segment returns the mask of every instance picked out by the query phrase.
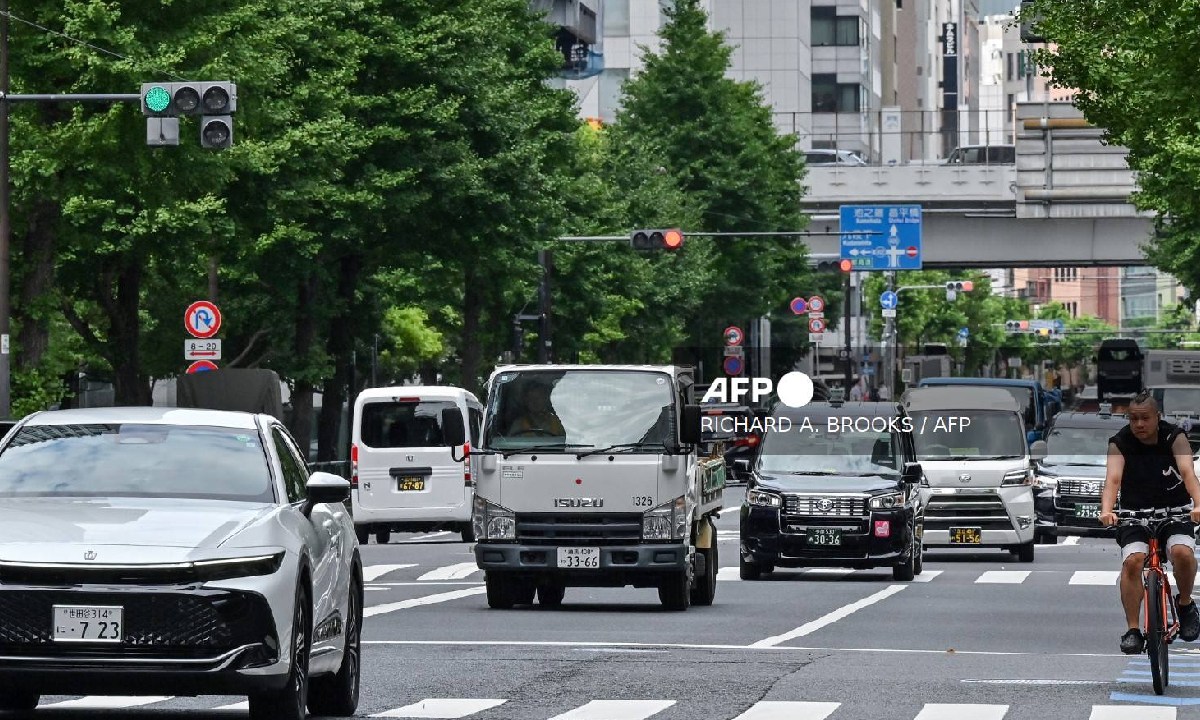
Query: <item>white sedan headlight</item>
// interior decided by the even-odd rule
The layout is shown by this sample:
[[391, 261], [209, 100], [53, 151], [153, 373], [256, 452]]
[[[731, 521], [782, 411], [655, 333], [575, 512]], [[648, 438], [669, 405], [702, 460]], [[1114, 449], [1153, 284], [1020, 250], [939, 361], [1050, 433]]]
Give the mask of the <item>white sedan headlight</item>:
[[476, 495], [474, 499], [472, 523], [476, 538], [480, 540], [515, 540], [515, 514], [510, 510]]

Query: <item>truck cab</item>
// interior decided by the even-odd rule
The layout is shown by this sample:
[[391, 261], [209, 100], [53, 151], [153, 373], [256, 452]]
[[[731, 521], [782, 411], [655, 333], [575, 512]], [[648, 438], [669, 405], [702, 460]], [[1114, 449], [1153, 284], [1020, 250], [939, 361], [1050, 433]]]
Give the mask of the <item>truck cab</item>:
[[695, 404], [692, 369], [675, 366], [564, 365], [511, 366], [498, 367], [490, 378], [481, 439], [470, 451], [476, 484], [473, 511], [476, 562], [484, 572], [489, 607], [503, 609], [537, 600], [548, 607], [561, 604], [567, 587], [656, 587], [663, 605], [674, 610], [712, 603], [716, 588], [717, 544], [712, 518], [722, 507], [726, 465], [719, 453], [701, 457], [701, 407]]
[[1032, 449], [1023, 428], [1022, 407], [1006, 389], [982, 387], [950, 387], [925, 387], [908, 390], [902, 401], [905, 411], [912, 419], [918, 459], [929, 486], [923, 489], [925, 514], [923, 534], [925, 547], [977, 548], [998, 547], [1014, 552], [1022, 563], [1034, 561], [1035, 512], [1032, 461], [1045, 455], [1045, 441], [1034, 441]]

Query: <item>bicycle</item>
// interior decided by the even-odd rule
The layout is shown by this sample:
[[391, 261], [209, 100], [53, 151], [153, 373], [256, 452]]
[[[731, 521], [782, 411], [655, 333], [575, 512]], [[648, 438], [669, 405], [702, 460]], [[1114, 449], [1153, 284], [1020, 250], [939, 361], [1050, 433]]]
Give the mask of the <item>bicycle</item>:
[[[1174, 522], [1190, 522], [1190, 506], [1148, 510], [1115, 510], [1119, 525], [1139, 525], [1150, 530], [1149, 547], [1142, 573], [1144, 592], [1144, 627], [1143, 634], [1150, 663], [1154, 693], [1161, 696], [1168, 685], [1169, 674], [1168, 646], [1178, 635], [1180, 626], [1177, 609], [1165, 568], [1166, 556], [1165, 549], [1160, 547], [1158, 533], [1164, 525]], [[1170, 623], [1166, 622], [1169, 613]]]

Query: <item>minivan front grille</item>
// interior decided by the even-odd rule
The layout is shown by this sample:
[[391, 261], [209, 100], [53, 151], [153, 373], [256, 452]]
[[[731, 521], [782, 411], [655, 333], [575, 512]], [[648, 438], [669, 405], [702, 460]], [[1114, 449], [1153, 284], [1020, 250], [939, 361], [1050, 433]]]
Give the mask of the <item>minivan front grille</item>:
[[814, 516], [825, 517], [855, 517], [867, 515], [868, 510], [868, 499], [864, 496], [830, 495], [813, 495], [785, 494], [784, 499], [784, 511], [786, 515]]
[[935, 495], [931, 497], [925, 511], [925, 530], [944, 530], [954, 526], [968, 525], [988, 529], [1012, 529], [1012, 523], [1002, 500], [997, 495], [978, 493], [961, 493], [952, 495]]

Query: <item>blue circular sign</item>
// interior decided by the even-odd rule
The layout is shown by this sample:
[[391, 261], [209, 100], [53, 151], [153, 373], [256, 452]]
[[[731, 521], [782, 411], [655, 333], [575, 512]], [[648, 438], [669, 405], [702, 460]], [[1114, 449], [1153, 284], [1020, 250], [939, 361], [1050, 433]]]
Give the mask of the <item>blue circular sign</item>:
[[725, 358], [723, 365], [724, 370], [727, 375], [740, 375], [743, 371], [743, 361], [742, 357], [736, 356], [729, 356]]
[[803, 297], [795, 297], [790, 304], [790, 308], [793, 313], [798, 315], [807, 313], [808, 303]]
[[886, 290], [880, 294], [880, 303], [882, 308], [887, 309], [893, 309], [897, 307], [898, 303], [898, 296], [896, 292], [890, 290]]

